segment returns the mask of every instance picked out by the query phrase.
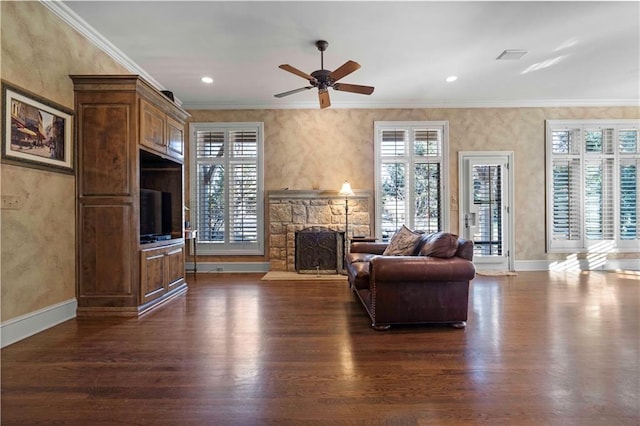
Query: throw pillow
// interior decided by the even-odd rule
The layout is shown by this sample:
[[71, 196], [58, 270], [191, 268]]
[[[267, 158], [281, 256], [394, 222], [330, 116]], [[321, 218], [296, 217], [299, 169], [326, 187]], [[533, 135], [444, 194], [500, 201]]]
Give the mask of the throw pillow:
[[474, 245], [473, 241], [469, 240], [465, 240], [460, 238], [459, 241], [458, 248], [455, 254], [457, 256], [467, 260], [472, 261], [473, 259]]
[[387, 247], [383, 253], [383, 255], [390, 256], [404, 256], [413, 255], [416, 247], [420, 240], [423, 234], [411, 230], [404, 225], [392, 236], [392, 237]]
[[432, 234], [428, 237], [420, 252], [420, 255], [425, 256], [429, 256], [441, 258], [450, 258], [454, 256], [458, 247], [458, 236], [454, 234], [442, 232]]

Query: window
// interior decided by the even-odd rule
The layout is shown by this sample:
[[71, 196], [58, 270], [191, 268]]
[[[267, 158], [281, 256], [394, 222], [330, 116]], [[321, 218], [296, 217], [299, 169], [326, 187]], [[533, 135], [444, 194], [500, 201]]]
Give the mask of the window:
[[375, 137], [376, 177], [376, 234], [386, 241], [404, 224], [410, 228], [430, 233], [448, 229], [448, 185], [446, 169], [448, 162], [448, 122], [376, 122], [374, 127]]
[[263, 123], [192, 123], [190, 127], [191, 135], [191, 193], [192, 207], [191, 218], [198, 232], [198, 251], [202, 253], [217, 254], [249, 254], [262, 255], [264, 251], [263, 210]]
[[547, 247], [549, 252], [585, 251], [596, 248], [623, 251], [640, 251], [640, 234], [637, 224], [640, 208], [638, 197], [640, 190], [640, 178], [638, 172], [640, 165], [640, 123], [636, 120], [587, 120], [575, 121], [555, 120], [547, 122]]

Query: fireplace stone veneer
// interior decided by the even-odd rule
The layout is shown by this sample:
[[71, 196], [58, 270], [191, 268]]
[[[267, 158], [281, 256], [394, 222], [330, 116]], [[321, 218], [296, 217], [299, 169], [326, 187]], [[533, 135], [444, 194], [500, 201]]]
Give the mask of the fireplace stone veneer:
[[[268, 192], [268, 209], [270, 270], [296, 272], [295, 257], [295, 233], [311, 227], [321, 227], [334, 231], [345, 232], [345, 198], [338, 195], [338, 191], [308, 190], [281, 190]], [[348, 238], [357, 235], [370, 236], [372, 231], [371, 227], [373, 210], [371, 193], [367, 191], [354, 191], [355, 195], [349, 198], [349, 223]]]

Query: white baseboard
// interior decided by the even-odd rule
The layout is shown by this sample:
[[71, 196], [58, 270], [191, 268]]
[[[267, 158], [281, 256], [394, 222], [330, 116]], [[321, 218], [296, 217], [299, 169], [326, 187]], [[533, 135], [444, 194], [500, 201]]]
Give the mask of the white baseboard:
[[75, 298], [14, 318], [4, 322], [0, 326], [0, 339], [2, 348], [24, 339], [68, 320], [76, 317], [77, 301]]
[[640, 259], [623, 259], [595, 260], [581, 259], [571, 259], [563, 261], [540, 260], [526, 261], [515, 261], [515, 271], [568, 271], [606, 270], [621, 270], [640, 271]]
[[[613, 259], [602, 261], [590, 261], [586, 259], [578, 260], [555, 261], [549, 260], [515, 260], [514, 265], [516, 271], [551, 271], [574, 270], [625, 270], [640, 271], [640, 259]], [[198, 273], [265, 273], [270, 270], [270, 266], [269, 262], [198, 262]], [[185, 264], [187, 272], [193, 272], [193, 262], [188, 262]]]
[[[198, 262], [197, 265], [198, 273], [265, 273], [269, 271], [270, 266], [269, 262]], [[187, 272], [193, 272], [193, 262], [186, 262], [185, 267]]]

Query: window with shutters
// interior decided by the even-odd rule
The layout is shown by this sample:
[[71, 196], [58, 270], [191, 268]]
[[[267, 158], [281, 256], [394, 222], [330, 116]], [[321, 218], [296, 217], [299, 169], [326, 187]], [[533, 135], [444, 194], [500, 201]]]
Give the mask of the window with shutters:
[[376, 235], [384, 241], [388, 240], [403, 224], [412, 229], [430, 233], [448, 229], [448, 193], [446, 167], [448, 163], [448, 122], [376, 122], [374, 126], [376, 166], [376, 196], [377, 204]]
[[199, 253], [219, 254], [264, 254], [263, 205], [263, 123], [192, 123], [190, 127], [191, 141], [191, 224], [198, 230], [197, 239]]
[[640, 251], [640, 235], [637, 224], [640, 207], [638, 196], [640, 189], [640, 180], [637, 172], [640, 161], [640, 123], [636, 120], [547, 120], [547, 248], [549, 252], [587, 251], [595, 247], [606, 247], [618, 251]]

